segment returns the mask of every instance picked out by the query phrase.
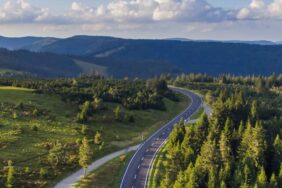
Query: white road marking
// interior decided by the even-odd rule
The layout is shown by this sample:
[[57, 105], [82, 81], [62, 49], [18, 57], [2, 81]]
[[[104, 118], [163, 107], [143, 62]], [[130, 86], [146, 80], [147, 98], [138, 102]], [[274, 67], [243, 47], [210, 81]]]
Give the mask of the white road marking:
[[143, 156], [141, 160], [142, 160], [143, 162], [144, 158]]
[[140, 167], [140, 165], [138, 165], [138, 170]]
[[134, 179], [138, 178], [137, 177], [137, 175], [135, 173]]

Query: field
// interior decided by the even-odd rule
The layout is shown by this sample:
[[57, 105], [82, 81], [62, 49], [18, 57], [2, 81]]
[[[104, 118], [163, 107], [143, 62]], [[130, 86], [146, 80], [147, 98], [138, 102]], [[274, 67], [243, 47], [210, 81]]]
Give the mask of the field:
[[92, 121], [84, 125], [75, 122], [75, 118], [79, 108], [73, 104], [63, 102], [59, 96], [43, 94], [38, 94], [29, 89], [10, 87], [0, 87], [0, 149], [0, 161], [4, 161], [0, 165], [1, 169], [6, 164], [7, 160], [12, 160], [15, 166], [22, 169], [28, 167], [34, 172], [38, 173], [40, 168], [46, 168], [51, 172], [48, 178], [42, 179], [40, 184], [44, 187], [48, 187], [71, 172], [78, 168], [77, 162], [67, 166], [53, 173], [47, 162], [48, 147], [57, 140], [62, 143], [66, 144], [73, 145], [85, 135], [82, 132], [82, 126], [87, 129], [86, 137], [93, 140], [94, 135], [97, 131], [101, 132], [103, 144], [102, 146], [91, 145], [94, 155], [93, 160], [107, 154], [117, 150], [140, 142], [145, 138], [186, 107], [189, 102], [187, 98], [181, 95], [180, 102], [174, 102], [165, 98], [164, 100], [167, 111], [151, 110], [127, 110], [122, 108], [122, 111], [130, 113], [134, 116], [135, 122], [120, 122], [118, 121], [108, 122], [104, 120], [104, 116], [113, 116], [113, 111], [118, 104], [112, 103], [105, 103], [105, 110], [96, 113]]

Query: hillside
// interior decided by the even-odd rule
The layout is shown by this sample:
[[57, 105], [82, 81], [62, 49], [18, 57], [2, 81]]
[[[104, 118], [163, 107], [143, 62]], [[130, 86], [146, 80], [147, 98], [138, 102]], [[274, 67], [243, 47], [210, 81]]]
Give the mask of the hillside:
[[82, 71], [80, 67], [71, 59], [65, 56], [48, 53], [35, 53], [23, 50], [17, 51], [11, 51], [4, 49], [0, 49], [0, 66], [1, 70], [7, 70], [5, 69], [23, 72], [32, 75], [36, 77], [42, 77], [46, 78], [53, 77], [67, 77], [78, 76]]
[[[226, 73], [241, 75], [247, 75], [251, 74], [260, 75], [268, 75], [274, 73], [282, 73], [282, 46], [276, 45], [263, 45], [236, 43], [232, 42], [228, 43], [224, 42], [200, 41], [154, 40], [135, 40], [106, 37], [76, 36], [69, 38], [63, 39], [42, 47], [39, 51], [45, 51], [55, 53], [81, 56], [89, 62], [91, 62], [108, 67], [109, 74], [118, 77], [122, 77], [126, 76], [133, 77], [146, 77], [162, 73], [162, 72], [175, 74], [176, 73], [186, 72], [205, 73], [215, 75]], [[141, 74], [139, 70], [143, 70]]]
[[[252, 43], [237, 41], [222, 42], [212, 41], [182, 41], [169, 39], [165, 40], [138, 40], [99, 36], [76, 36], [63, 39], [42, 38], [25, 45], [20, 48], [32, 51], [54, 53], [64, 55], [59, 57], [71, 56], [76, 59], [93, 65], [95, 71], [106, 76], [112, 76], [118, 78], [128, 77], [133, 78], [137, 77], [142, 78], [146, 78], [166, 73], [174, 75], [182, 73], [206, 73], [210, 75], [230, 74], [239, 75], [269, 75], [273, 73], [282, 73], [282, 45], [259, 45], [253, 42]], [[75, 74], [81, 72], [81, 70], [71, 69]], [[102, 71], [96, 70], [97, 67], [103, 67]], [[61, 68], [65, 68], [64, 63], [60, 63]], [[51, 69], [56, 68], [50, 63]], [[53, 57], [47, 57], [53, 62]], [[69, 74], [63, 75], [68, 76]]]

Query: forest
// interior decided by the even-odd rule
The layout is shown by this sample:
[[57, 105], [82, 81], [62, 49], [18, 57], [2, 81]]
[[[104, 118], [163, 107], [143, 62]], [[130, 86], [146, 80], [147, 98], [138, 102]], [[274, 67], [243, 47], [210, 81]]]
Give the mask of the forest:
[[160, 154], [153, 177], [152, 187], [170, 187], [179, 188], [186, 187], [190, 188], [195, 187], [205, 187], [212, 188], [219, 187], [223, 188], [228, 187], [256, 187], [260, 188], [271, 187], [282, 187], [282, 141], [281, 137], [282, 121], [282, 97], [281, 93], [277, 88], [281, 86], [282, 76], [274, 75], [267, 77], [237, 77], [229, 75], [225, 75], [217, 77], [212, 77], [205, 75], [199, 75], [192, 74], [188, 75], [181, 75], [174, 79], [166, 77], [172, 84], [199, 91], [204, 95], [205, 101], [211, 105], [213, 110], [211, 118], [203, 114], [197, 123], [185, 125], [184, 122], [179, 122], [174, 129]]

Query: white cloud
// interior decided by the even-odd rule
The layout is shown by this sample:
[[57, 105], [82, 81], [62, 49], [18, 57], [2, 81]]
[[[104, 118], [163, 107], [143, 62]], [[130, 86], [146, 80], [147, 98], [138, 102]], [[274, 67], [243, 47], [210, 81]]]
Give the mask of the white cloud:
[[281, 20], [282, 18], [282, 0], [273, 0], [273, 1], [269, 3], [265, 3], [265, 1], [263, 0], [252, 0], [248, 7], [243, 8], [238, 12], [237, 17], [239, 19], [251, 19], [255, 20], [266, 19]]
[[24, 0], [16, 0], [18, 1], [7, 0], [3, 6], [4, 7], [0, 7], [0, 22], [3, 23], [10, 23], [19, 22], [23, 23], [28, 22], [33, 22], [35, 21], [42, 16], [46, 15], [48, 11], [47, 9], [39, 8], [31, 6], [31, 5]]

